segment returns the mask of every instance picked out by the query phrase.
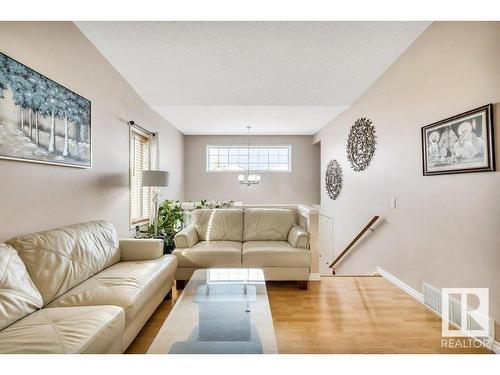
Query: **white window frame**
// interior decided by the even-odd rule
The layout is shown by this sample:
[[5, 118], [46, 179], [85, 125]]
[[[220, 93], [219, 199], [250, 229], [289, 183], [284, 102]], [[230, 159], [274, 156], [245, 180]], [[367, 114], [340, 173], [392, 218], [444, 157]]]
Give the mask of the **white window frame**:
[[[149, 168], [151, 170], [153, 153], [152, 152], [152, 140], [149, 134], [145, 132], [139, 128], [132, 125], [129, 130], [129, 229], [132, 230], [138, 225], [139, 226], [150, 225], [150, 217], [141, 219], [140, 221], [132, 222], [132, 178], [133, 160], [132, 155], [130, 151], [133, 138], [132, 133], [136, 133], [142, 136], [147, 138], [149, 143]], [[149, 189], [149, 200], [151, 200], [151, 188], [147, 188]], [[149, 212], [149, 216], [151, 216], [151, 202], [150, 202]], [[140, 200], [143, 201], [143, 199]]]
[[[205, 146], [205, 167], [207, 173], [222, 173], [239, 174], [246, 173], [248, 170], [210, 170], [209, 156], [210, 148], [248, 148], [247, 144], [225, 144], [221, 145], [215, 144], [211, 144]], [[264, 174], [268, 173], [272, 174], [279, 173], [291, 173], [293, 168], [292, 167], [292, 145], [288, 144], [253, 144], [249, 148], [288, 148], [288, 170], [258, 170], [250, 169], [249, 173], [250, 172], [254, 172], [260, 174]]]

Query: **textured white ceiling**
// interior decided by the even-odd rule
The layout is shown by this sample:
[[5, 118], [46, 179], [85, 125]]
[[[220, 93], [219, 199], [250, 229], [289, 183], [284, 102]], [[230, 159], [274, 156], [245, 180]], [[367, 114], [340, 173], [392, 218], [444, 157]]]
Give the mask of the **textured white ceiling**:
[[184, 134], [215, 134], [219, 135], [246, 134], [246, 126], [252, 126], [251, 134], [267, 134], [271, 135], [282, 134], [295, 134], [310, 135], [312, 127], [319, 129], [324, 125], [347, 107], [321, 106], [277, 106], [231, 105], [226, 106], [216, 105], [200, 105], [196, 106], [151, 106], [172, 124], [182, 124], [182, 130]]
[[256, 134], [313, 134], [361, 95], [415, 39], [429, 26], [429, 22], [76, 22], [77, 26], [136, 90], [148, 104], [154, 108], [169, 122], [186, 134], [237, 134], [246, 132], [245, 126], [250, 122]]

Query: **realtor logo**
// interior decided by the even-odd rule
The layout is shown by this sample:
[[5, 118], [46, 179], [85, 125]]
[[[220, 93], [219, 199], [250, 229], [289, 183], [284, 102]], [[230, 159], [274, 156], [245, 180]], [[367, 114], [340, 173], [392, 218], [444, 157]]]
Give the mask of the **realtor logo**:
[[[476, 338], [489, 336], [489, 292], [488, 288], [442, 288], [442, 337], [458, 337], [468, 335]], [[451, 327], [451, 324], [458, 328]]]

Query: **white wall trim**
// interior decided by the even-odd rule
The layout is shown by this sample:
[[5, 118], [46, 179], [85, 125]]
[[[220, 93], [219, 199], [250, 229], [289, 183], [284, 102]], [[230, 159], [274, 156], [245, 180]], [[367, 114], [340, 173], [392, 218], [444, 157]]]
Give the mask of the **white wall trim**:
[[370, 272], [371, 275], [378, 275], [382, 277], [390, 282], [397, 287], [404, 291], [422, 304], [424, 300], [423, 294], [419, 292], [412, 288], [396, 277], [379, 267], [377, 267]]
[[333, 216], [322, 211], [320, 211], [319, 214], [321, 216], [328, 217], [326, 218], [333, 219]]
[[302, 214], [305, 216], [314, 215], [319, 215], [320, 213], [320, 209], [319, 211], [318, 205], [313, 205], [315, 204], [310, 205], [304, 204], [298, 204], [297, 206], [297, 210]]
[[309, 281], [321, 281], [321, 278], [319, 273], [310, 273], [309, 276]]
[[[390, 282], [394, 285], [408, 294], [421, 303], [436, 314], [440, 316], [442, 315], [440, 313], [430, 308], [424, 304], [424, 298], [422, 293], [418, 292], [414, 289], [409, 286], [393, 275], [379, 267], [375, 267], [370, 273], [372, 275], [378, 275], [382, 277]], [[500, 342], [496, 341], [491, 336], [490, 341], [488, 346], [487, 344], [488, 349], [492, 350], [495, 354], [500, 354]], [[468, 336], [468, 335], [464, 333], [464, 336]]]
[[496, 341], [493, 341], [492, 347], [492, 351], [497, 354], [500, 354], [500, 342]]

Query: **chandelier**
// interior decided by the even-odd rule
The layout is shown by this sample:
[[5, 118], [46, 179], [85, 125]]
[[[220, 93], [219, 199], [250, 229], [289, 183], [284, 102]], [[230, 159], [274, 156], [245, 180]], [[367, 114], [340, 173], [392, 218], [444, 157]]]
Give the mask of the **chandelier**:
[[238, 180], [239, 184], [244, 186], [251, 187], [252, 185], [256, 185], [260, 183], [260, 175], [254, 174], [250, 174], [250, 157], [249, 153], [250, 149], [250, 131], [251, 127], [247, 125], [247, 171], [246, 176], [243, 174], [238, 175]]

